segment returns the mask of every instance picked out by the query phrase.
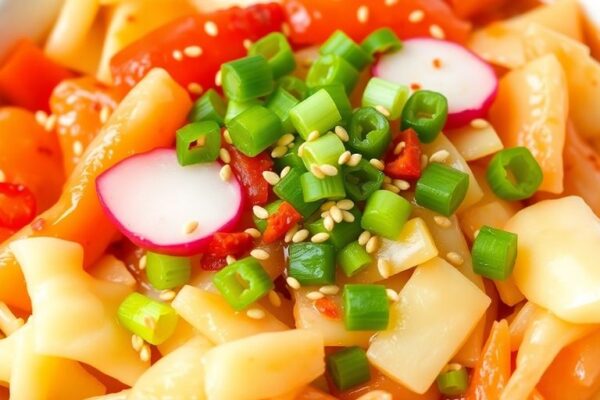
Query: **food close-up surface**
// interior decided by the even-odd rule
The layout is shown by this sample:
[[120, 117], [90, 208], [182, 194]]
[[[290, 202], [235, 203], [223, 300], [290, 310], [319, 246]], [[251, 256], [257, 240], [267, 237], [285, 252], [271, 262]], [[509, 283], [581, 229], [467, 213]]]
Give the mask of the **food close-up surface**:
[[600, 400], [600, 0], [0, 0], [0, 400]]

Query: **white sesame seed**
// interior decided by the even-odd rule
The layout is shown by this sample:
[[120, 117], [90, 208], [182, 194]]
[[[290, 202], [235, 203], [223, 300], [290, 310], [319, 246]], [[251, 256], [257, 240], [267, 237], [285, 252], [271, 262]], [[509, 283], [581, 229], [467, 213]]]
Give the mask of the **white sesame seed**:
[[321, 213], [321, 218], [325, 218], [329, 216], [330, 216], [330, 215], [329, 211], [325, 211]]
[[261, 206], [255, 205], [252, 209], [254, 215], [259, 219], [267, 219], [269, 216], [269, 214], [267, 210]]
[[369, 16], [369, 8], [365, 5], [361, 5], [357, 10], [357, 19], [360, 23], [364, 24], [368, 22]]
[[246, 311], [246, 314], [249, 318], [253, 319], [258, 320], [265, 318], [266, 315], [264, 311], [260, 309], [255, 308], [251, 308]]
[[294, 236], [297, 232], [299, 228], [297, 224], [296, 224], [290, 228], [286, 233], [284, 237], [284, 242], [287, 243], [291, 242]]
[[448, 261], [452, 264], [456, 266], [461, 266], [464, 262], [464, 260], [462, 256], [456, 252], [451, 251], [446, 254], [446, 257]]
[[331, 218], [337, 223], [341, 223], [343, 220], [343, 214], [341, 209], [336, 206], [338, 205], [333, 205], [329, 211]]
[[311, 237], [311, 242], [314, 243], [322, 243], [328, 240], [330, 237], [329, 233], [321, 232], [316, 234]]
[[133, 349], [137, 352], [139, 352], [142, 348], [144, 344], [144, 343], [143, 339], [139, 336], [135, 334], [134, 333], [131, 337], [131, 344]]
[[99, 118], [101, 123], [104, 124], [107, 122], [111, 114], [111, 108], [106, 105], [102, 107], [99, 114]]
[[406, 146], [406, 144], [404, 141], [400, 141], [395, 147], [393, 153], [395, 155], [399, 155], [403, 150]]
[[350, 141], [349, 140], [349, 135], [347, 131], [344, 127], [338, 125], [338, 126], [335, 127], [335, 134], [344, 142]]
[[291, 171], [291, 167], [290, 166], [286, 166], [281, 170], [280, 177], [282, 179]]
[[198, 228], [199, 224], [197, 221], [188, 221], [184, 227], [184, 232], [189, 235], [190, 234], [192, 234]]
[[480, 118], [476, 118], [478, 119], [475, 119], [470, 122], [470, 126], [476, 129], [484, 129], [490, 126], [489, 122], [484, 119]]
[[450, 219], [446, 217], [442, 216], [434, 216], [433, 218], [435, 223], [439, 226], [443, 228], [448, 228], [452, 226], [452, 223]]
[[0, 169], [0, 182], [5, 182], [6, 180], [6, 175], [3, 170]]
[[193, 46], [188, 46], [183, 49], [183, 54], [186, 56], [191, 58], [198, 57], [203, 54], [203, 50], [200, 46], [192, 45]]
[[173, 59], [175, 59], [177, 61], [181, 61], [183, 59], [183, 55], [182, 51], [175, 49], [177, 50], [173, 50], [172, 55]]
[[81, 141], [77, 140], [73, 142], [73, 153], [77, 156], [81, 155], [83, 151], [83, 145]]
[[449, 157], [450, 157], [450, 153], [447, 150], [444, 149], [437, 151], [430, 156], [429, 158], [429, 162], [432, 162], [443, 163], [447, 162]]
[[288, 151], [288, 147], [286, 146], [278, 145], [272, 150], [271, 155], [272, 158], [280, 158], [284, 156]]
[[364, 231], [359, 235], [358, 242], [361, 246], [365, 246], [368, 242], [372, 235], [371, 234], [369, 231]]
[[372, 236], [368, 241], [366, 244], [365, 248], [367, 252], [367, 253], [372, 254], [376, 252], [379, 248], [381, 245], [381, 241], [379, 237], [377, 236]]
[[173, 290], [164, 290], [160, 292], [159, 297], [161, 300], [165, 301], [169, 301], [173, 300], [176, 296], [176, 292]]
[[357, 398], [357, 400], [393, 400], [393, 396], [389, 392], [382, 390], [372, 390], [368, 392]]
[[273, 186], [280, 182], [280, 178], [278, 174], [272, 171], [264, 171], [262, 174], [264, 180], [268, 183]]
[[307, 239], [310, 234], [310, 232], [306, 229], [301, 229], [293, 235], [292, 240], [293, 243], [298, 243], [302, 242]]
[[480, 229], [478, 229], [473, 233], [474, 239], [477, 238], [477, 237], [479, 234], [480, 233]]
[[218, 26], [212, 21], [207, 21], [206, 23], [205, 21], [204, 28], [205, 32], [210, 36], [214, 37], [218, 35]]
[[318, 291], [311, 291], [306, 294], [306, 298], [310, 299], [311, 300], [318, 300], [324, 298], [325, 296], [324, 294]]
[[42, 126], [45, 126], [46, 121], [48, 117], [47, 113], [46, 112], [42, 110], [39, 110], [35, 112], [34, 116], [37, 123]]
[[140, 359], [144, 362], [146, 362], [150, 361], [151, 355], [151, 350], [149, 345], [145, 344], [144, 344], [141, 349], [139, 355]]
[[389, 7], [394, 5], [397, 4], [398, 0], [386, 0], [384, 1], [385, 5]]
[[220, 87], [222, 84], [222, 73], [220, 69], [215, 75], [215, 85]]
[[429, 32], [432, 37], [438, 39], [444, 39], [445, 37], [445, 33], [443, 29], [438, 25], [436, 24], [432, 24], [429, 28]]
[[329, 200], [321, 205], [320, 210], [323, 211], [329, 211], [331, 208], [332, 207], [336, 205], [336, 202], [332, 200]]
[[348, 199], [342, 199], [344, 200], [339, 200], [336, 204], [339, 209], [344, 210], [350, 210], [354, 207], [354, 203], [352, 200]]
[[338, 170], [335, 166], [327, 164], [324, 164], [319, 167], [322, 173], [326, 175], [327, 176], [335, 176], [338, 174]]
[[202, 94], [204, 90], [202, 86], [198, 83], [196, 82], [192, 82], [187, 85], [187, 88], [190, 93], [197, 94]]
[[227, 181], [231, 178], [232, 174], [232, 172], [231, 168], [229, 164], [226, 164], [221, 168], [219, 173], [220, 177], [223, 181]]
[[381, 160], [374, 158], [369, 161], [370, 164], [379, 170], [383, 171], [385, 167], [383, 162]]
[[339, 156], [338, 161], [338, 165], [343, 165], [345, 164], [350, 160], [351, 156], [351, 152], [349, 151], [345, 151]]
[[343, 212], [342, 210], [343, 220], [345, 222], [351, 223], [355, 221], [355, 217], [351, 212], [344, 210]]
[[222, 161], [227, 164], [229, 164], [231, 161], [231, 156], [229, 152], [226, 148], [221, 148], [219, 151], [219, 156], [221, 160]]
[[425, 13], [421, 10], [415, 10], [411, 12], [408, 17], [409, 22], [413, 23], [417, 23], [421, 22], [424, 18], [425, 17]]
[[263, 249], [257, 249], [259, 248], [252, 250], [250, 253], [251, 256], [259, 260], [267, 260], [270, 256], [270, 254], [266, 251]]
[[377, 264], [378, 271], [383, 278], [386, 279], [390, 277], [391, 275], [391, 267], [388, 261], [382, 258], [378, 259]]
[[425, 169], [429, 162], [429, 160], [426, 154], [422, 154], [421, 157], [421, 169]]
[[360, 162], [362, 159], [362, 155], [358, 153], [355, 153], [354, 155], [353, 153], [349, 160], [346, 164], [349, 166], [357, 166]]
[[233, 256], [231, 255], [227, 255], [226, 257], [226, 261], [227, 265], [229, 265], [234, 263], [238, 260]]
[[244, 232], [250, 235], [252, 238], [257, 239], [261, 237], [261, 234], [259, 230], [255, 228], [247, 228]]
[[332, 217], [328, 215], [328, 216], [325, 217], [323, 221], [323, 225], [327, 231], [331, 232], [334, 228], [335, 227], [335, 223]]
[[404, 180], [400, 179], [394, 179], [393, 181], [393, 185], [394, 185], [400, 189], [400, 190], [405, 191], [409, 189], [410, 189], [410, 183]]
[[309, 142], [313, 141], [319, 138], [320, 136], [320, 135], [319, 131], [315, 130], [313, 131], [311, 131], [308, 135], [306, 141]]
[[335, 295], [338, 293], [339, 293], [340, 288], [336, 285], [327, 285], [319, 288], [319, 290], [322, 294], [327, 295]]
[[248, 50], [252, 45], [254, 43], [249, 39], [244, 39], [243, 44], [244, 48]]
[[286, 281], [287, 285], [296, 290], [300, 289], [301, 286], [299, 282], [296, 278], [292, 277], [287, 277]]
[[280, 307], [282, 303], [281, 299], [277, 292], [273, 290], [270, 290], [268, 294], [268, 298], [271, 304], [276, 307]]
[[385, 182], [382, 186], [383, 189], [397, 194], [398, 193], [400, 192], [400, 189], [396, 186], [392, 184], [386, 183]]
[[387, 118], [389, 118], [391, 115], [390, 111], [385, 107], [382, 105], [376, 105], [375, 107], [375, 111], [376, 110]]
[[285, 134], [280, 138], [278, 140], [276, 144], [279, 146], [286, 146], [289, 144], [294, 142], [295, 138], [295, 137], [293, 134], [289, 133], [286, 134]]
[[316, 178], [320, 179], [324, 179], [326, 176], [321, 169], [321, 167], [313, 164], [310, 169], [310, 171]]
[[148, 256], [144, 255], [139, 259], [138, 264], [138, 268], [141, 270], [145, 270], [147, 263], [147, 257]]
[[44, 129], [49, 132], [54, 130], [55, 124], [56, 126], [57, 116], [54, 114], [50, 114], [46, 120], [44, 125]]
[[223, 136], [226, 143], [230, 144], [234, 143], [233, 142], [231, 138], [230, 132], [226, 129], [223, 132]]
[[390, 301], [393, 302], [398, 302], [400, 299], [399, 294], [394, 290], [390, 288], [387, 288], [386, 291], [387, 296]]

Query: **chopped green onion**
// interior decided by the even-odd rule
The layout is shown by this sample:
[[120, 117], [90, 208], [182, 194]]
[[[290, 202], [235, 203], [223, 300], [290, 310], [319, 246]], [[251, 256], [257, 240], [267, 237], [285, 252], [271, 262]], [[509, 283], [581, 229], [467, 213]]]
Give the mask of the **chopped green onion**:
[[349, 138], [348, 147], [354, 151], [359, 153], [368, 158], [378, 158], [382, 156], [391, 142], [392, 138], [390, 131], [390, 126], [387, 118], [373, 108], [368, 107], [357, 110], [352, 117], [349, 129]]
[[334, 127], [341, 121], [341, 116], [335, 102], [326, 90], [320, 90], [307, 98], [290, 110], [290, 117], [293, 125], [296, 129], [303, 139], [307, 139], [308, 135], [314, 131], [318, 131], [321, 135]]
[[346, 284], [343, 291], [344, 313], [344, 321], [346, 329], [350, 331], [373, 330], [386, 330], [389, 320], [389, 300], [388, 300], [385, 286], [372, 284]]
[[365, 39], [361, 44], [362, 47], [366, 52], [372, 56], [383, 53], [399, 50], [402, 48], [402, 42], [390, 28], [381, 28], [374, 31], [368, 36]]
[[257, 105], [261, 105], [263, 104], [260, 100], [256, 99], [252, 99], [250, 100], [241, 102], [233, 100], [228, 100], [227, 110], [224, 119], [225, 124], [227, 124], [240, 114], [253, 106]]
[[516, 234], [487, 226], [483, 226], [476, 237], [472, 247], [473, 269], [475, 273], [491, 279], [500, 280], [506, 280], [511, 274], [516, 260], [518, 236]]
[[251, 107], [240, 114], [227, 124], [227, 127], [234, 145], [238, 149], [244, 154], [248, 156], [253, 157], [259, 154], [277, 141], [282, 136], [283, 132], [281, 121], [275, 113], [265, 107], [256, 105]]
[[327, 366], [327, 370], [338, 390], [346, 390], [369, 381], [371, 377], [368, 359], [364, 350], [356, 346], [341, 350], [327, 356], [326, 362]]
[[361, 222], [362, 228], [391, 240], [396, 240], [400, 234], [404, 225], [411, 213], [411, 206], [409, 202], [402, 197], [392, 192], [385, 190], [377, 190], [367, 200]]
[[213, 89], [208, 89], [200, 98], [196, 100], [187, 118], [192, 122], [209, 121], [216, 121], [221, 127], [224, 123], [224, 119], [227, 108], [225, 102], [217, 92]]
[[221, 67], [222, 86], [224, 92], [228, 98], [238, 101], [245, 101], [269, 95], [274, 89], [273, 73], [268, 61], [263, 56], [257, 55], [255, 56], [250, 56], [225, 63]]
[[241, 311], [268, 293], [274, 286], [270, 277], [257, 260], [251, 257], [248, 257], [235, 262], [227, 266], [215, 274], [212, 281], [215, 286], [234, 310]]
[[436, 212], [445, 216], [451, 216], [458, 209], [465, 197], [469, 186], [469, 175], [463, 172], [439, 163], [430, 163], [425, 169], [417, 182], [415, 192], [415, 201], [421, 206]]
[[342, 171], [345, 187], [348, 197], [355, 201], [363, 201], [382, 186], [384, 178], [384, 173], [376, 168], [367, 161], [363, 159], [356, 166], [344, 166]]
[[372, 257], [367, 252], [364, 246], [360, 245], [357, 241], [353, 241], [344, 247], [337, 255], [337, 261], [342, 270], [347, 277], [351, 277], [355, 275], [373, 262]]
[[411, 128], [415, 130], [418, 135], [419, 139], [422, 143], [431, 143], [436, 139], [446, 123], [448, 112], [448, 106], [447, 99], [440, 93], [424, 90], [420, 90], [412, 94], [405, 105], [402, 112], [402, 131]]
[[335, 249], [331, 244], [321, 243], [317, 244], [304, 242], [306, 243], [302, 243], [292, 244], [289, 248], [289, 259], [288, 276], [295, 278], [302, 285], [325, 285], [335, 283]]
[[513, 148], [505, 149], [497, 153], [489, 163], [486, 175], [487, 181], [493, 192], [500, 198], [513, 201], [526, 199], [530, 197], [536, 192], [543, 180], [543, 173], [538, 163], [530, 151], [525, 147], [515, 147]]
[[298, 154], [298, 150], [303, 141], [297, 138], [296, 139], [292, 146], [282, 157], [276, 158], [274, 160], [276, 168], [280, 171], [287, 166], [289, 166], [292, 168], [297, 168], [302, 171], [305, 171], [305, 166], [303, 161]]
[[149, 282], [153, 287], [160, 290], [169, 289], [184, 285], [189, 281], [191, 274], [191, 262], [189, 258], [166, 255], [151, 252], [147, 252], [146, 274]]
[[[269, 216], [270, 216], [277, 212], [282, 203], [283, 205], [283, 200], [277, 200], [272, 202], [265, 206], [265, 208]], [[253, 216], [253, 220], [256, 227], [263, 234], [267, 227], [267, 219], [261, 219], [254, 215]]]
[[335, 103], [339, 112], [341, 116], [341, 120], [340, 124], [346, 126], [349, 124], [353, 114], [353, 109], [349, 98], [342, 84], [331, 84], [312, 88], [308, 91], [312, 94], [322, 89], [327, 91]]
[[314, 235], [321, 233], [325, 233], [329, 234], [329, 238], [325, 243], [330, 243], [338, 250], [342, 249], [345, 246], [358, 238], [363, 231], [360, 225], [362, 214], [356, 207], [349, 211], [355, 219], [351, 222], [344, 221], [340, 223], [336, 223], [330, 232], [325, 226], [323, 217], [307, 225], [307, 227], [311, 234]]
[[301, 177], [301, 182], [303, 197], [305, 202], [313, 202], [326, 199], [333, 200], [343, 199], [346, 195], [343, 179], [339, 173], [335, 176], [327, 176], [323, 178], [317, 178], [312, 172], [306, 172]]
[[134, 334], [140, 337], [147, 342], [154, 345], [158, 345], [166, 341], [174, 333], [178, 320], [178, 316], [174, 309], [168, 305], [151, 299], [137, 292], [133, 292], [125, 298], [119, 307], [117, 315], [121, 325]]
[[296, 66], [295, 58], [292, 50], [285, 36], [278, 32], [273, 32], [262, 38], [253, 44], [248, 51], [248, 55], [252, 56], [259, 55], [267, 59], [272, 71], [273, 77], [277, 79], [292, 72]]
[[287, 91], [300, 101], [305, 99], [309, 94], [309, 90], [305, 82], [297, 77], [291, 76], [285, 76], [277, 81], [279, 86]]
[[292, 168], [273, 188], [273, 190], [278, 197], [288, 202], [305, 218], [307, 218], [315, 212], [319, 208], [323, 201], [307, 202], [304, 199], [301, 182], [301, 177], [305, 172], [303, 166], [302, 169], [298, 168]]
[[340, 56], [354, 66], [358, 71], [362, 70], [374, 60], [369, 53], [368, 53], [348, 36], [343, 32], [337, 29], [321, 47], [319, 51], [321, 55], [335, 54]]
[[463, 367], [462, 366], [458, 369], [449, 370], [440, 374], [436, 380], [438, 389], [443, 396], [459, 396], [465, 393], [467, 389], [468, 385], [468, 375], [467, 370]]
[[344, 144], [338, 136], [332, 133], [329, 133], [310, 142], [306, 142], [304, 146], [302, 157], [301, 157], [305, 165], [306, 169], [310, 171], [313, 165], [332, 165], [337, 167], [339, 157], [345, 150]]
[[291, 121], [289, 113], [291, 109], [301, 102], [295, 97], [284, 89], [279, 86], [268, 99], [265, 105], [268, 109], [274, 112], [278, 116], [281, 121], [284, 132], [292, 132], [295, 130]]
[[309, 87], [314, 87], [334, 84], [337, 83], [343, 84], [347, 93], [351, 92], [358, 81], [359, 76], [359, 72], [355, 69], [353, 65], [340, 56], [333, 54], [329, 54], [320, 57], [312, 64], [307, 75], [306, 82]]
[[381, 107], [389, 112], [388, 119], [393, 120], [400, 118], [402, 111], [409, 95], [409, 91], [408, 87], [387, 81], [380, 78], [373, 77], [368, 83], [363, 94], [362, 101], [362, 107], [372, 107], [378, 109]]
[[202, 121], [188, 124], [178, 130], [176, 134], [176, 151], [179, 164], [183, 166], [199, 163], [212, 162], [218, 158], [221, 144], [221, 132], [219, 124], [214, 121]]

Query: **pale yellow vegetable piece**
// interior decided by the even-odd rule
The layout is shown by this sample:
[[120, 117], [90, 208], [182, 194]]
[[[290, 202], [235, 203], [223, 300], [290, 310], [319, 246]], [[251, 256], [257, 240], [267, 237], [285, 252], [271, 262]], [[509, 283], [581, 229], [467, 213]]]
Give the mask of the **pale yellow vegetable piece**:
[[24, 325], [24, 319], [16, 317], [13, 313], [4, 302], [0, 302], [0, 330], [4, 335], [8, 336]]
[[510, 339], [511, 351], [517, 351], [521, 344], [526, 331], [533, 321], [537, 318], [540, 313], [547, 312], [528, 300], [524, 305], [510, 316], [510, 323], [509, 327], [510, 331]]
[[128, 400], [129, 393], [131, 392], [131, 389], [125, 389], [125, 390], [115, 393], [106, 394], [106, 395], [92, 397], [87, 399], [88, 400]]
[[517, 356], [516, 368], [501, 395], [499, 400], [527, 400], [543, 374], [560, 350], [571, 343], [598, 329], [598, 325], [582, 324], [575, 324], [563, 321], [547, 311], [543, 311], [532, 321], [526, 331]]
[[89, 269], [90, 275], [101, 280], [121, 284], [134, 289], [137, 283], [135, 279], [121, 260], [110, 254], [106, 254]]
[[264, 333], [224, 344], [209, 350], [204, 357], [206, 391], [208, 400], [223, 400], [227, 399], [246, 400], [257, 400], [281, 395], [308, 384], [321, 375], [325, 371], [323, 338], [320, 333], [309, 330], [290, 330], [281, 332]]
[[593, 55], [597, 58], [600, 56], [600, 9], [596, 0], [579, 0], [582, 10], [582, 14], [583, 26], [585, 34], [586, 43], [590, 46]]
[[118, 308], [123, 299], [132, 291], [123, 285], [98, 280], [85, 273], [82, 269], [83, 261], [83, 248], [77, 243], [54, 238], [37, 237], [13, 242], [10, 247], [18, 261], [24, 274], [36, 321], [35, 338], [35, 349], [41, 353], [81, 361], [122, 382], [131, 385], [143, 372], [149, 364], [141, 361], [137, 353], [131, 347], [131, 334], [120, 325], [116, 317]]
[[465, 209], [478, 202], [483, 195], [482, 191], [474, 177], [469, 165], [448, 138], [444, 134], [440, 134], [432, 143], [426, 144], [422, 144], [423, 153], [430, 157], [430, 156], [439, 151], [444, 150], [448, 152], [449, 156], [445, 164], [469, 175], [469, 185], [466, 196], [457, 212]]
[[367, 353], [370, 362], [384, 373], [413, 391], [420, 393], [426, 392], [442, 369], [459, 349], [481, 319], [490, 303], [489, 297], [448, 263], [438, 257], [417, 268], [408, 282], [400, 293], [400, 301], [391, 306], [392, 313], [389, 329], [376, 335], [372, 341]]
[[539, 202], [520, 211], [506, 224], [506, 230], [518, 234], [518, 253], [513, 275], [517, 285], [527, 299], [551, 311], [564, 320], [576, 323], [591, 323], [600, 322], [600, 270], [597, 265], [600, 258], [600, 220], [580, 197], [571, 196], [564, 198]]
[[[307, 294], [314, 291], [318, 291], [318, 287], [301, 287], [300, 289], [294, 290], [292, 294], [295, 300], [294, 313], [297, 328], [317, 331], [322, 335], [325, 346], [358, 346], [366, 348], [374, 332], [368, 331], [347, 331], [342, 318], [335, 319], [322, 314], [315, 306], [315, 301], [306, 297]], [[340, 314], [340, 318], [342, 315], [342, 303], [341, 294], [333, 296], [328, 296], [338, 307]]]
[[164, 342], [157, 346], [160, 353], [164, 356], [172, 352], [196, 336], [202, 336], [187, 322], [180, 317], [177, 322], [176, 328], [172, 335]]
[[509, 276], [506, 280], [495, 280], [493, 281], [497, 291], [500, 298], [503, 303], [509, 306], [513, 306], [523, 301], [525, 297], [516, 284], [513, 276]]
[[0, 340], [0, 385], [8, 387], [10, 380], [12, 369], [13, 361], [15, 357], [18, 336], [14, 335], [14, 334]]
[[466, 161], [471, 161], [479, 159], [495, 153], [503, 149], [503, 145], [497, 133], [490, 123], [485, 127], [474, 127], [470, 125], [457, 129], [452, 130], [447, 132], [447, 136], [451, 141], [458, 151]]
[[253, 319], [247, 316], [245, 312], [235, 312], [220, 294], [212, 293], [187, 285], [180, 290], [171, 304], [180, 316], [206, 337], [214, 343], [219, 344], [265, 332], [281, 331], [289, 328], [259, 305], [252, 305], [253, 308], [261, 309], [265, 314], [264, 318], [258, 319]]
[[201, 400], [205, 399], [204, 386], [204, 368], [201, 357], [213, 346], [206, 338], [200, 336], [193, 338], [176, 350], [159, 360], [140, 377], [132, 388], [127, 400], [165, 399], [169, 398], [192, 399]]

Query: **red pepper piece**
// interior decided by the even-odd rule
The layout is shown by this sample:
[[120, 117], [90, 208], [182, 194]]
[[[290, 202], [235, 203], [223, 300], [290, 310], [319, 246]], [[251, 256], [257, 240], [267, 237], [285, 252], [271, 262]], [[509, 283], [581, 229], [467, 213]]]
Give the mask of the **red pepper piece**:
[[267, 244], [272, 243], [285, 236], [286, 232], [290, 229], [297, 223], [302, 220], [302, 215], [298, 213], [292, 205], [287, 202], [283, 202], [275, 213], [269, 216], [267, 220], [267, 226], [263, 235], [263, 241]]
[[329, 318], [334, 319], [341, 319], [341, 314], [340, 309], [336, 303], [329, 297], [325, 297], [315, 301], [314, 305], [317, 310], [324, 315]]
[[228, 233], [219, 232], [214, 234], [201, 261], [201, 269], [209, 271], [214, 271], [222, 269], [227, 263], [226, 258], [228, 255], [235, 256], [241, 255], [251, 249], [254, 243], [252, 237], [248, 234], [244, 232]]
[[23, 185], [13, 184], [4, 182], [0, 182], [0, 228], [15, 229], [19, 229], [32, 221], [36, 214], [36, 200], [33, 194], [28, 188]]
[[[415, 180], [421, 176], [421, 159], [422, 153], [417, 135], [415, 131], [411, 129], [407, 129], [395, 140], [386, 158], [385, 173], [389, 176], [396, 179]], [[406, 144], [399, 154], [394, 154], [397, 146], [402, 140]]]
[[263, 177], [263, 172], [271, 170], [273, 166], [273, 162], [269, 154], [264, 152], [254, 157], [249, 157], [238, 151], [235, 147], [224, 142], [222, 146], [229, 151], [231, 158], [231, 167], [235, 175], [243, 187], [249, 206], [265, 204], [268, 200], [270, 192], [270, 187]]

